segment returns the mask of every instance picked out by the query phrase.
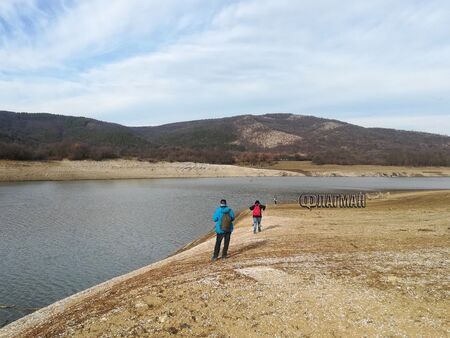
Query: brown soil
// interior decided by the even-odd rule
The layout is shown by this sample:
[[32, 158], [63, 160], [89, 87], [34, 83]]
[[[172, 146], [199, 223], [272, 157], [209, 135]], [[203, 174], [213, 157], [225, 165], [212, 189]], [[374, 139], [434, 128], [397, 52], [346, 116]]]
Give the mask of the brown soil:
[[409, 336], [442, 337], [450, 335], [450, 279], [450, 191], [416, 192], [377, 195], [369, 200], [365, 209], [325, 209], [308, 211], [296, 205], [268, 206], [263, 219], [263, 232], [254, 235], [251, 230], [251, 216], [246, 212], [237, 222], [237, 227], [232, 236], [229, 258], [211, 262], [210, 258], [215, 239], [209, 238], [165, 260], [125, 276], [26, 317], [0, 330], [0, 337], [73, 337], [167, 337], [175, 335], [190, 337], [236, 337]]

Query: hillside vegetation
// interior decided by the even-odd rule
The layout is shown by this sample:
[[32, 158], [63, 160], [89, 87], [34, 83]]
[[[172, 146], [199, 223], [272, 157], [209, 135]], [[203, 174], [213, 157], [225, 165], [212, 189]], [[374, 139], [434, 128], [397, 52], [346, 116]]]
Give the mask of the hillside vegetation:
[[60, 159], [68, 158], [72, 160], [135, 157], [148, 160], [188, 161], [229, 164], [238, 162], [253, 165], [280, 160], [311, 160], [316, 164], [360, 164], [418, 166], [450, 166], [450, 137], [426, 133], [377, 128], [365, 128], [339, 121], [308, 116], [289, 114], [244, 115], [226, 118], [203, 120], [175, 123], [151, 127], [129, 127], [82, 117], [76, 117], [39, 113], [40, 114], [18, 113], [2, 111], [0, 115], [0, 158], [16, 160]]

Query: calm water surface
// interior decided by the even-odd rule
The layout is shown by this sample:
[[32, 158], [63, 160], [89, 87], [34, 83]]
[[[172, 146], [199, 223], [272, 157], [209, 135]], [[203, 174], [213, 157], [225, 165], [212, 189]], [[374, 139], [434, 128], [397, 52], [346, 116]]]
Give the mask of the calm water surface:
[[[171, 179], [61, 182], [7, 183], [0, 184], [0, 327], [28, 313], [27, 308], [38, 308], [111, 278], [162, 259], [182, 246], [212, 229], [211, 217], [219, 199], [223, 197], [229, 201], [229, 205], [237, 211], [247, 206], [256, 199], [269, 204], [275, 194], [281, 202], [296, 200], [301, 192], [330, 192], [360, 190], [365, 191], [423, 189], [450, 189], [450, 178], [336, 178], [281, 177], [269, 178]], [[15, 308], [1, 308], [10, 304]]]

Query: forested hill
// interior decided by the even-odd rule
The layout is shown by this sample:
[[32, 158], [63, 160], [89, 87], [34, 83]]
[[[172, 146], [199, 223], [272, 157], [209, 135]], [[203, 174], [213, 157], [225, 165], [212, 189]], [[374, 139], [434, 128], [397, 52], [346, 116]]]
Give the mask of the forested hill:
[[450, 137], [441, 135], [381, 128], [365, 128], [339, 121], [308, 116], [289, 114], [245, 115], [226, 118], [181, 122], [152, 127], [128, 127], [87, 118], [38, 113], [19, 113], [0, 111], [0, 158], [29, 160], [36, 159], [56, 159], [67, 158], [75, 160], [89, 158], [98, 159], [120, 157], [136, 157], [148, 160], [193, 161], [216, 163], [248, 162], [254, 164], [259, 161], [267, 161], [275, 159], [311, 159], [317, 163], [409, 165], [450, 165]]

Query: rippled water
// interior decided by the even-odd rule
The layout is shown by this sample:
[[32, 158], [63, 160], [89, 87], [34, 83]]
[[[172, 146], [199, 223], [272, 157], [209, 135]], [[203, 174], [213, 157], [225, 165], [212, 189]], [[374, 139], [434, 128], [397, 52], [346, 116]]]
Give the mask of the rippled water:
[[[185, 244], [212, 229], [211, 217], [219, 199], [227, 198], [229, 205], [237, 211], [247, 206], [256, 199], [269, 203], [275, 193], [280, 201], [295, 200], [301, 192], [403, 189], [450, 189], [450, 178], [331, 178], [282, 177], [278, 178], [168, 179], [101, 181], [12, 183], [0, 183], [0, 327], [28, 313], [27, 308], [38, 308], [111, 278], [162, 259]], [[2, 305], [12, 305], [16, 308], [2, 308]]]

